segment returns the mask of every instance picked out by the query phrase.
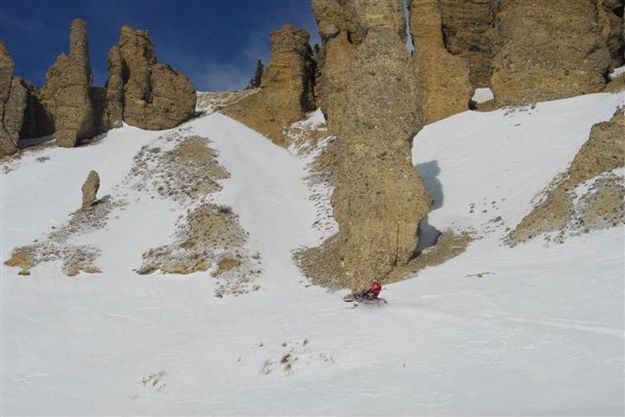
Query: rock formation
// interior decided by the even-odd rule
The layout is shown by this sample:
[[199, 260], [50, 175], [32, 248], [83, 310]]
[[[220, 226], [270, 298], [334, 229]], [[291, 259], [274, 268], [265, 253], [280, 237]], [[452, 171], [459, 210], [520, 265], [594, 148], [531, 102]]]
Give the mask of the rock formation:
[[271, 62], [263, 74], [260, 92], [244, 98], [228, 108], [225, 113], [271, 138], [276, 144], [287, 145], [282, 129], [303, 118], [306, 112], [316, 110], [315, 99], [313, 90], [314, 78], [314, 63], [311, 49], [309, 45], [309, 34], [303, 30], [290, 25], [285, 25], [281, 30], [271, 33], [272, 49]]
[[100, 185], [100, 178], [97, 172], [92, 170], [89, 173], [81, 189], [82, 191], [82, 204], [81, 209], [84, 210], [91, 208], [95, 202], [97, 197], [97, 193]]
[[[490, 86], [492, 53], [494, 38], [495, 8], [496, 0], [438, 0], [441, 16], [446, 49], [452, 54], [458, 56], [469, 62], [471, 83], [477, 88]], [[413, 14], [411, 18], [419, 18]]]
[[340, 112], [345, 111], [345, 107], [340, 101], [345, 88], [352, 77], [352, 67], [356, 51], [353, 38], [354, 34], [348, 15], [347, 6], [335, 0], [327, 1], [321, 0], [317, 1], [313, 0], [312, 5], [316, 18], [323, 45], [319, 54], [318, 82], [315, 90], [317, 101], [324, 113], [330, 131], [337, 131], [339, 125], [332, 124], [341, 120]]
[[90, 92], [92, 82], [86, 28], [86, 22], [81, 19], [72, 20], [70, 35], [70, 55], [61, 54], [47, 73], [45, 86], [42, 91], [43, 103], [53, 116], [57, 145], [64, 147], [74, 147], [83, 139], [95, 134], [94, 127], [95, 120], [91, 101]]
[[601, 27], [601, 35], [610, 53], [611, 59], [611, 67], [614, 68], [622, 66], [624, 62], [625, 45], [624, 38], [624, 31], [625, 27], [623, 23], [623, 2], [619, 0], [595, 0], [596, 4], [598, 21]]
[[105, 87], [93, 87], [85, 20], [76, 19], [71, 23], [69, 55], [62, 53], [48, 71], [44, 88], [40, 92], [31, 84], [12, 75], [14, 65], [4, 46], [0, 41], [0, 155], [16, 152], [18, 138], [43, 136], [54, 132], [57, 145], [65, 147], [77, 146], [81, 140], [121, 125], [123, 120], [138, 127], [157, 130], [171, 128], [189, 119], [194, 114], [196, 98], [194, 86], [186, 76], [166, 65], [157, 63], [147, 31], [137, 31], [126, 26], [122, 27], [119, 45], [112, 48], [108, 57], [109, 78]]
[[[172, 128], [192, 117], [195, 111], [196, 95], [194, 85], [185, 75], [165, 64], [158, 64], [148, 32], [143, 30], [135, 30], [128, 26], [123, 26], [118, 46], [119, 54], [115, 48], [109, 53], [109, 79], [107, 83], [107, 94], [106, 113], [112, 125], [119, 124], [119, 109], [123, 107], [123, 120], [130, 124], [144, 129], [157, 130]], [[120, 102], [120, 81], [124, 81], [122, 102]]]
[[314, 0], [312, 4], [319, 26], [323, 42], [320, 76], [320, 92], [322, 109], [326, 115], [330, 131], [338, 137], [327, 149], [323, 157], [329, 160], [335, 187], [332, 202], [339, 232], [318, 248], [310, 249], [300, 254], [300, 262], [306, 274], [317, 282], [333, 287], [361, 287], [373, 276], [383, 278], [395, 268], [408, 262], [415, 254], [419, 224], [428, 212], [431, 200], [417, 172], [411, 162], [411, 140], [423, 123], [420, 111], [421, 100], [410, 58], [405, 46], [405, 22], [400, 1], [376, 0]]
[[0, 156], [9, 155], [17, 151], [17, 138], [7, 128], [5, 118], [6, 106], [10, 96], [12, 84], [12, 79], [14, 64], [3, 42], [0, 42]]
[[469, 67], [465, 59], [450, 54], [444, 44], [440, 6], [438, 0], [411, 0], [408, 6], [410, 11], [410, 31], [414, 48], [413, 60], [419, 85], [424, 94], [423, 110], [425, 122], [430, 123], [441, 119], [453, 114], [467, 110], [469, 102], [474, 90], [469, 80]]
[[500, 2], [500, 9], [497, 15], [498, 48], [493, 61], [493, 73], [491, 82], [496, 102], [501, 105], [518, 105], [537, 101], [554, 99], [600, 91], [605, 85], [605, 75], [611, 63], [611, 57], [601, 33], [601, 27], [597, 19], [596, 6], [592, 0], [509, 0]]
[[580, 222], [583, 228], [601, 228], [625, 221], [624, 208], [622, 203], [625, 193], [622, 182], [610, 175], [598, 179], [593, 186], [597, 192], [588, 193], [577, 198], [580, 207], [576, 207], [574, 189], [578, 185], [618, 168], [625, 167], [625, 115], [621, 107], [610, 121], [598, 123], [592, 127], [589, 139], [582, 147], [565, 173], [561, 175], [547, 196], [546, 200], [525, 217], [521, 222], [510, 234], [507, 239], [509, 245], [516, 245], [544, 233], [561, 231], [568, 225], [575, 226], [575, 221]]
[[124, 68], [120, 50], [118, 46], [114, 46], [110, 51], [108, 55], [108, 79], [105, 88], [106, 93], [105, 102], [104, 123], [108, 128], [113, 128], [122, 126], [123, 116], [124, 79]]
[[43, 136], [52, 133], [52, 124], [38, 97], [38, 93], [32, 84], [13, 75], [14, 64], [4, 44], [0, 41], [0, 156], [10, 155], [17, 151], [19, 138], [25, 138]]

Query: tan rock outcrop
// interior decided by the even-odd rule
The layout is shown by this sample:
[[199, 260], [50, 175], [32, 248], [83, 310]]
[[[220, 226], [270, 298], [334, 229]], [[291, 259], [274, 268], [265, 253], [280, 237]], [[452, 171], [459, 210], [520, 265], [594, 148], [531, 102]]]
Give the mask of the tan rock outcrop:
[[[622, 66], [624, 62], [625, 45], [624, 40], [623, 9], [623, 4], [612, 0], [595, 0], [596, 4], [597, 15], [598, 21], [601, 27], [601, 35], [610, 53], [611, 59], [611, 67], [614, 68]], [[621, 12], [621, 17], [616, 14]]]
[[263, 74], [260, 90], [255, 94], [247, 96], [231, 106], [226, 111], [227, 115], [236, 119], [267, 136], [276, 143], [282, 145], [287, 144], [282, 131], [286, 127], [303, 118], [306, 112], [316, 109], [313, 87], [314, 79], [314, 63], [311, 49], [309, 45], [309, 34], [303, 30], [290, 25], [285, 25], [281, 30], [271, 33], [272, 49], [271, 62]]
[[342, 3], [335, 0], [313, 0], [312, 4], [323, 45], [319, 54], [318, 81], [316, 85], [315, 92], [318, 104], [324, 113], [330, 131], [336, 131], [333, 122], [342, 118], [336, 115], [345, 110], [344, 105], [339, 101], [352, 75], [352, 66], [355, 56], [356, 48], [352, 40], [353, 33], [352, 24], [347, 15], [347, 8]]
[[32, 84], [13, 75], [14, 64], [4, 44], [0, 41], [0, 156], [10, 155], [16, 152], [18, 148], [18, 142], [20, 138], [37, 137], [46, 135], [52, 132], [51, 122], [39, 100], [36, 89]]
[[596, 192], [589, 193], [578, 198], [583, 204], [576, 208], [573, 190], [578, 185], [615, 169], [625, 167], [625, 116], [621, 107], [610, 121], [598, 123], [592, 127], [589, 138], [577, 154], [566, 172], [559, 176], [544, 202], [534, 208], [507, 237], [507, 243], [513, 246], [548, 232], [561, 231], [576, 221], [582, 220], [577, 226], [598, 228], [621, 223], [625, 220], [622, 201], [625, 196], [622, 181], [616, 181], [609, 175], [598, 180], [594, 186]]
[[82, 204], [81, 209], [84, 210], [91, 208], [95, 202], [97, 198], [97, 194], [100, 184], [100, 178], [97, 172], [92, 170], [88, 174], [87, 178], [81, 188], [82, 192]]
[[0, 39], [0, 105], [5, 102], [8, 96], [10, 89], [10, 84], [13, 73], [14, 63], [4, 43]]
[[123, 120], [130, 124], [144, 129], [157, 130], [172, 128], [192, 117], [195, 110], [196, 96], [195, 89], [191, 81], [183, 74], [167, 65], [157, 63], [154, 48], [149, 38], [148, 31], [132, 29], [128, 26], [123, 26], [118, 46], [121, 57], [121, 65], [117, 61], [117, 52], [112, 51], [109, 60], [109, 81], [107, 85], [111, 88], [110, 97], [107, 90], [107, 110], [113, 123], [115, 123], [119, 104], [119, 76], [121, 67], [122, 79], [126, 80], [124, 87], [123, 104]]
[[497, 15], [498, 49], [493, 61], [493, 73], [491, 82], [496, 102], [500, 105], [518, 105], [531, 102], [549, 100], [600, 91], [606, 83], [604, 77], [611, 63], [611, 57], [601, 33], [601, 27], [597, 19], [596, 7], [592, 0], [509, 0], [500, 2], [500, 8]]
[[95, 134], [94, 129], [94, 117], [90, 94], [92, 80], [85, 20], [76, 19], [71, 23], [70, 40], [70, 55], [61, 54], [55, 63], [48, 71], [45, 85], [42, 91], [42, 101], [51, 114], [54, 121], [56, 144], [63, 147], [74, 147], [83, 139]]
[[440, 4], [438, 0], [411, 0], [408, 6], [410, 13], [410, 31], [414, 47], [413, 62], [420, 87], [424, 93], [423, 111], [425, 123], [430, 123], [467, 109], [474, 90], [470, 81], [468, 64], [462, 57], [451, 55], [446, 49], [444, 44]]
[[324, 44], [320, 80], [322, 95], [322, 108], [327, 116], [329, 130], [338, 137], [326, 150], [324, 156], [332, 170], [335, 189], [332, 199], [335, 217], [340, 231], [321, 246], [299, 253], [300, 264], [308, 276], [320, 284], [336, 288], [345, 287], [359, 288], [373, 276], [383, 278], [395, 268], [412, 260], [416, 248], [419, 225], [427, 213], [431, 200], [411, 161], [411, 140], [423, 124], [420, 108], [421, 100], [410, 58], [405, 46], [405, 22], [400, 1], [376, 0], [355, 0], [341, 1], [319, 0], [312, 3]]
[[105, 101], [104, 124], [109, 128], [122, 127], [123, 115], [124, 81], [123, 77], [124, 67], [120, 50], [118, 46], [113, 46], [108, 55], [108, 78], [105, 88], [106, 94]]
[[445, 45], [447, 49], [452, 55], [461, 57], [469, 63], [471, 83], [477, 88], [490, 86], [492, 53], [494, 40], [495, 7], [497, 0], [438, 0], [444, 33]]
[[3, 155], [9, 155], [15, 153], [18, 148], [18, 143], [20, 131], [23, 123], [23, 116], [26, 109], [28, 97], [26, 88], [21, 85], [21, 80], [17, 77], [13, 77], [9, 89], [10, 93], [4, 106], [4, 111], [2, 123], [2, 130], [0, 133], [0, 149]]
[[17, 138], [14, 131], [11, 127], [12, 124], [6, 114], [7, 108], [7, 104], [10, 98], [13, 82], [13, 75], [14, 63], [9, 54], [3, 42], [0, 41], [0, 156], [11, 155], [17, 151]]

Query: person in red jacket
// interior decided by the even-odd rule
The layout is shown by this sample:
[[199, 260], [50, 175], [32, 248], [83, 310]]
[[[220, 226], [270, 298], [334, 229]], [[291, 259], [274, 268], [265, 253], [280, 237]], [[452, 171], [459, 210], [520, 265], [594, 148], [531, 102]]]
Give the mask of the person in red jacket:
[[364, 299], [370, 300], [377, 299], [381, 291], [382, 287], [379, 281], [374, 278], [370, 283], [369, 288], [361, 291], [355, 295], [358, 297]]

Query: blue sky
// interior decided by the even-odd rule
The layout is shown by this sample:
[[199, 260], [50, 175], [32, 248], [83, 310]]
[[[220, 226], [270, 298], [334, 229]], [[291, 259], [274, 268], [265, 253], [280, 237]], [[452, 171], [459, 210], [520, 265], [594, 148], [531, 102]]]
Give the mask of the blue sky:
[[311, 43], [320, 42], [308, 0], [137, 0], [115, 1], [108, 0], [64, 1], [0, 0], [0, 37], [5, 43], [16, 65], [14, 73], [42, 87], [46, 72], [60, 52], [68, 52], [70, 21], [78, 17], [87, 20], [91, 59], [95, 85], [104, 85], [107, 75], [106, 57], [110, 48], [118, 42], [120, 25], [127, 24], [138, 29], [148, 29], [155, 48], [158, 61], [173, 66], [189, 76], [198, 90], [218, 91], [244, 87], [253, 73], [257, 58], [268, 62], [271, 49], [269, 33], [288, 23], [304, 28], [311, 34]]

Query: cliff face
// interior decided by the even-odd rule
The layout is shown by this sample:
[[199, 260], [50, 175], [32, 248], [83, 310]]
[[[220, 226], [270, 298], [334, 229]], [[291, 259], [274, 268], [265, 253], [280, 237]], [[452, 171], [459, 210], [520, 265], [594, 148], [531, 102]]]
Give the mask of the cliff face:
[[448, 52], [444, 43], [442, 18], [439, 0], [411, 0], [408, 6], [410, 13], [410, 31], [414, 48], [413, 61], [419, 86], [424, 95], [423, 110], [425, 122], [430, 123], [441, 119], [453, 114], [467, 110], [469, 102], [474, 90], [470, 80], [470, 68], [467, 61], [462, 56], [455, 56]]
[[261, 87], [258, 92], [245, 97], [227, 108], [226, 114], [263, 133], [276, 143], [283, 146], [287, 144], [282, 129], [303, 118], [305, 113], [316, 109], [314, 90], [314, 72], [315, 64], [312, 58], [312, 52], [308, 42], [309, 34], [303, 30], [290, 25], [285, 25], [282, 29], [271, 34], [272, 48], [271, 62], [263, 74]]
[[[412, 2], [422, 10], [436, 7], [439, 11], [442, 24], [444, 46], [450, 54], [462, 58], [469, 64], [471, 84], [476, 88], [492, 86], [499, 105], [516, 105], [539, 100], [548, 100], [600, 91], [604, 87], [607, 69], [623, 66], [623, 3], [618, 0], [560, 0], [552, 1], [530, 0], [438, 0], [431, 2], [418, 1]], [[429, 12], [425, 15], [412, 13], [411, 18], [420, 22], [412, 27], [414, 33], [422, 32], [438, 18], [435, 13]]]
[[601, 36], [607, 47], [610, 53], [611, 59], [611, 65], [613, 68], [620, 67], [625, 61], [625, 51], [624, 32], [625, 28], [623, 20], [623, 13], [624, 5], [621, 0], [594, 0], [596, 6], [597, 18], [601, 28]]
[[498, 37], [498, 46], [493, 61], [493, 73], [491, 82], [496, 101], [501, 105], [517, 105], [531, 102], [554, 99], [600, 91], [606, 83], [605, 76], [611, 64], [611, 56], [601, 32], [601, 26], [598, 21], [596, 6], [592, 0], [509, 0], [500, 2], [496, 25]]
[[[495, 33], [494, 32], [496, 4], [497, 0], [437, 0], [440, 9], [445, 45], [449, 52], [466, 60], [469, 65], [471, 84], [478, 88], [489, 86], [492, 71], [491, 66], [492, 53]], [[411, 18], [416, 18], [413, 14]], [[416, 1], [417, 4], [422, 2]]]
[[9, 55], [4, 43], [0, 42], [0, 156], [14, 154], [17, 150], [17, 137], [10, 126], [11, 124], [10, 119], [6, 116], [7, 106], [11, 94], [12, 86], [14, 63]]
[[372, 277], [383, 278], [395, 268], [408, 262], [416, 249], [419, 224], [427, 213], [431, 200], [411, 162], [410, 147], [412, 137], [424, 125], [420, 105], [422, 100], [405, 46], [404, 21], [401, 3], [384, 0], [356, 0], [340, 2], [321, 0], [312, 3], [324, 42], [320, 72], [319, 94], [322, 108], [327, 117], [329, 130], [338, 137], [328, 148], [324, 157], [332, 161], [335, 189], [332, 199], [335, 218], [339, 225], [339, 232], [320, 247], [308, 250], [301, 256], [301, 263], [308, 276], [321, 283], [335, 287], [361, 288]]
[[25, 138], [43, 136], [52, 133], [53, 127], [48, 114], [43, 107], [39, 99], [39, 93], [32, 84], [18, 77], [13, 76], [14, 63], [10, 56], [4, 44], [0, 40], [0, 156], [13, 155], [18, 149], [18, 142], [20, 138]]

